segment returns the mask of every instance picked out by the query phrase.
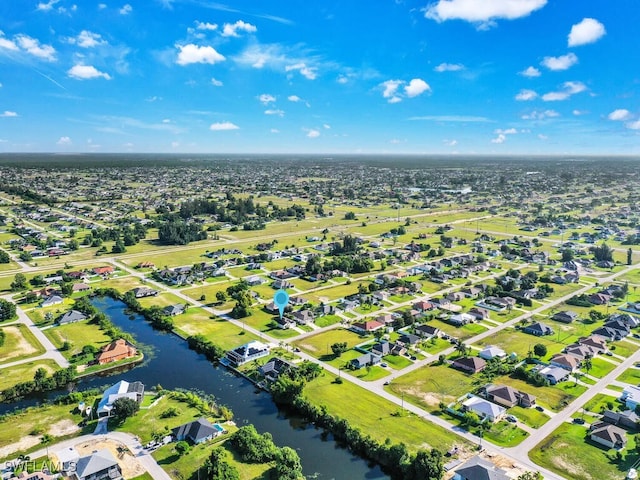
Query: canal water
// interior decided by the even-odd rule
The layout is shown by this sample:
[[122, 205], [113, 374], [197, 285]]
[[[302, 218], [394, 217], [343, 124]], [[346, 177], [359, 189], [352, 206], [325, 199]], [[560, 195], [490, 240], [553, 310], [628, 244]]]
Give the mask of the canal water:
[[[252, 383], [220, 366], [213, 366], [204, 356], [189, 349], [186, 342], [173, 335], [154, 330], [140, 315], [128, 315], [125, 303], [105, 297], [92, 300], [94, 305], [109, 316], [112, 322], [123, 330], [134, 335], [138, 343], [143, 344], [146, 356], [145, 361], [136, 367], [109, 377], [96, 376], [85, 379], [78, 385], [79, 390], [113, 384], [119, 380], [143, 382], [148, 389], [159, 384], [166, 389], [182, 388], [199, 390], [214, 395], [218, 403], [226, 405], [234, 411], [234, 420], [239, 426], [251, 423], [261, 432], [269, 431], [278, 446], [290, 446], [298, 452], [307, 478], [344, 480], [365, 479], [389, 479], [377, 466], [371, 466], [364, 460], [338, 445], [330, 436], [323, 435], [323, 431], [305, 423], [295, 417], [288, 417], [277, 408], [268, 393], [258, 390]], [[35, 402], [34, 398], [16, 403], [21, 406]], [[13, 405], [0, 405], [0, 412], [9, 410]]]

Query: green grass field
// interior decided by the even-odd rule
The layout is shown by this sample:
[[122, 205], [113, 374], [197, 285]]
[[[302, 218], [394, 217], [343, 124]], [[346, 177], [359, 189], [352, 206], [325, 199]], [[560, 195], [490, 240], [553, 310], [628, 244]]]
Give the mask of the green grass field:
[[478, 346], [483, 347], [490, 345], [495, 345], [500, 347], [507, 353], [515, 352], [521, 358], [526, 358], [528, 352], [533, 350], [534, 345], [541, 344], [547, 347], [547, 355], [542, 359], [545, 360], [560, 352], [566, 345], [565, 343], [559, 343], [555, 341], [556, 337], [552, 335], [543, 337], [538, 337], [521, 332], [513, 328], [506, 328], [474, 344]]
[[346, 419], [354, 427], [366, 432], [380, 442], [384, 442], [387, 437], [396, 443], [405, 443], [410, 450], [431, 446], [443, 450], [449, 449], [454, 445], [464, 446], [466, 442], [456, 435], [434, 424], [407, 413], [403, 415], [398, 415], [401, 411], [400, 407], [368, 391], [346, 381], [340, 384], [334, 383], [334, 375], [325, 374], [309, 383], [305, 388], [303, 394], [308, 400], [317, 405], [325, 405], [330, 414]]
[[258, 338], [249, 332], [245, 331], [231, 323], [223, 319], [218, 318], [212, 319], [208, 313], [198, 308], [192, 307], [184, 314], [174, 317], [174, 323], [179, 332], [185, 336], [202, 334], [210, 341], [226, 350], [231, 349]]
[[634, 385], [640, 384], [640, 368], [629, 368], [622, 373], [616, 380]]
[[346, 342], [349, 349], [350, 349], [366, 340], [366, 337], [361, 336], [356, 333], [340, 328], [330, 330], [314, 335], [305, 338], [299, 341], [293, 342], [296, 346], [313, 356], [322, 360], [333, 360], [333, 355], [330, 346], [335, 343], [340, 342]]
[[71, 349], [61, 352], [68, 359], [74, 355], [81, 352], [83, 347], [87, 345], [92, 345], [99, 348], [109, 343], [112, 340], [100, 329], [98, 325], [90, 324], [86, 321], [83, 321], [49, 328], [43, 331], [43, 332], [57, 348], [61, 347], [66, 340], [71, 344]]
[[50, 375], [60, 368], [54, 360], [44, 359], [25, 363], [2, 369], [0, 377], [0, 391], [4, 390], [13, 386], [20, 382], [32, 380], [37, 369], [40, 368], [44, 368], [47, 372]]
[[507, 376], [503, 376], [494, 380], [494, 383], [502, 383], [513, 387], [519, 390], [533, 395], [537, 397], [537, 403], [549, 408], [552, 411], [557, 412], [561, 410], [572, 401], [586, 391], [586, 387], [579, 385], [575, 385], [575, 383], [570, 381], [564, 382], [555, 386], [536, 387], [521, 380], [512, 378]]
[[619, 480], [624, 478], [625, 474], [638, 458], [637, 453], [630, 453], [635, 451], [635, 436], [627, 435], [628, 443], [623, 454], [624, 459], [621, 463], [611, 461], [609, 455], [616, 453], [585, 439], [586, 429], [582, 426], [564, 423], [540, 443], [529, 453], [529, 457], [537, 464], [572, 480]]
[[[607, 361], [601, 358], [596, 357], [591, 359], [592, 367], [588, 373], [593, 376], [597, 378], [602, 378], [615, 369], [617, 365], [613, 363]], [[585, 371], [584, 366], [580, 370]]]
[[40, 355], [44, 353], [45, 349], [38, 341], [28, 327], [22, 324], [17, 324], [11, 326], [1, 327], [5, 334], [4, 344], [0, 348], [0, 364], [5, 363], [18, 361], [23, 359]]

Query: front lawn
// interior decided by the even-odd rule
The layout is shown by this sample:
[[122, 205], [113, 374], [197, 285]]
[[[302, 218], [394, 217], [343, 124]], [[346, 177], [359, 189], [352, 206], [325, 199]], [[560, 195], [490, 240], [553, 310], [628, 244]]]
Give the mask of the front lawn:
[[640, 384], [640, 368], [629, 368], [622, 373], [616, 380], [627, 383], [632, 385], [636, 385]]
[[42, 331], [59, 350], [62, 347], [65, 341], [69, 342], [70, 348], [62, 353], [68, 360], [75, 355], [81, 353], [84, 346], [90, 345], [99, 348], [111, 342], [111, 338], [104, 333], [97, 324], [91, 324], [86, 320], [83, 321], [52, 327]]
[[539, 428], [547, 422], [551, 418], [543, 412], [538, 411], [534, 408], [525, 408], [518, 406], [514, 406], [509, 409], [509, 413], [514, 415], [521, 421], [525, 424], [533, 428]]

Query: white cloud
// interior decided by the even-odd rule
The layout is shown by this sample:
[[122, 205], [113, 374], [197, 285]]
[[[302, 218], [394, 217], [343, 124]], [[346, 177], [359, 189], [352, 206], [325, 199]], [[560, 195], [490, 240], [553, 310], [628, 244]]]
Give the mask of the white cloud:
[[596, 42], [598, 40], [605, 35], [606, 31], [604, 25], [597, 20], [592, 18], [585, 18], [580, 22], [572, 26], [571, 30], [568, 36], [568, 46], [573, 47]]
[[260, 102], [264, 104], [265, 105], [272, 103], [276, 101], [276, 97], [270, 94], [261, 94], [258, 98]]
[[540, 140], [547, 140], [548, 138], [548, 136], [543, 134], [539, 134], [537, 135]]
[[214, 123], [210, 125], [210, 130], [215, 131], [221, 131], [236, 130], [240, 128], [236, 125], [230, 122], [226, 121], [227, 122], [220, 122]]
[[458, 71], [465, 69], [464, 65], [460, 64], [441, 63], [433, 69], [437, 72]]
[[292, 102], [297, 102], [301, 101], [301, 98], [299, 96], [295, 95], [291, 95], [287, 97], [288, 100]]
[[103, 10], [107, 8], [107, 6], [105, 3], [101, 3], [97, 5], [99, 10]]
[[326, 129], [331, 129], [331, 126], [328, 124], [323, 124], [323, 128]]
[[578, 116], [587, 115], [589, 112], [585, 110], [582, 110], [574, 109], [572, 112], [573, 115]]
[[200, 30], [204, 30], [213, 31], [217, 29], [219, 25], [206, 22], [195, 21], [196, 27], [196, 29]]
[[396, 94], [398, 87], [404, 83], [403, 81], [399, 80], [388, 80], [380, 84], [383, 88], [383, 97], [389, 99], [388, 101], [391, 103], [396, 103], [402, 100]]
[[546, 118], [552, 118], [560, 116], [560, 114], [554, 110], [549, 109], [542, 111], [534, 111], [528, 114], [524, 114], [521, 118], [525, 120], [543, 120]]
[[495, 138], [491, 139], [491, 143], [497, 144], [501, 144], [505, 142], [506, 140], [506, 135], [502, 134], [497, 134], [499, 135]]
[[43, 60], [54, 61], [56, 52], [54, 48], [50, 45], [41, 44], [38, 40], [23, 34], [15, 36], [16, 41], [19, 46], [28, 53]]
[[107, 42], [103, 39], [102, 39], [101, 35], [87, 30], [83, 30], [77, 37], [73, 37], [69, 39], [69, 42], [83, 48], [92, 48], [97, 46], [106, 44]]
[[285, 72], [295, 71], [299, 71], [301, 75], [310, 80], [313, 80], [317, 78], [317, 69], [314, 67], [309, 67], [304, 63], [295, 63], [297, 64], [285, 66]]
[[557, 71], [563, 70], [567, 70], [578, 62], [578, 57], [573, 53], [571, 52], [566, 55], [555, 57], [546, 56], [541, 63], [541, 64], [550, 70]]
[[306, 136], [309, 138], [316, 138], [320, 136], [320, 131], [313, 129], [309, 129]]
[[247, 33], [253, 33], [257, 31], [256, 26], [246, 22], [239, 20], [233, 24], [225, 23], [223, 27], [222, 36], [229, 37], [239, 37], [238, 31], [243, 31]]
[[405, 92], [408, 97], [411, 98], [415, 97], [425, 92], [431, 90], [430, 86], [423, 80], [418, 78], [410, 80], [409, 84], [404, 87]]
[[53, 9], [53, 7], [61, 0], [51, 0], [48, 2], [39, 2], [35, 8], [39, 11], [49, 11]]
[[122, 15], [127, 15], [132, 12], [133, 9], [131, 5], [130, 4], [126, 4], [121, 8], [119, 9], [119, 13]]
[[180, 146], [180, 143], [176, 141], [172, 141], [171, 143], [171, 147], [174, 148], [176, 148]]
[[523, 89], [514, 98], [518, 101], [529, 101], [534, 99], [537, 98], [538, 94], [534, 91], [533, 90]]
[[443, 139], [443, 143], [448, 146], [452, 147], [457, 145], [458, 143], [458, 141], [454, 139], [450, 140], [445, 139], [444, 141]]
[[87, 65], [77, 64], [70, 68], [67, 72], [68, 76], [77, 79], [83, 80], [88, 79], [103, 78], [107, 80], [111, 80], [111, 76], [109, 74], [102, 72], [98, 70], [93, 66]]
[[346, 75], [339, 75], [336, 81], [339, 83], [344, 85], [345, 84], [349, 82], [349, 77]]
[[270, 129], [270, 133], [273, 133], [276, 134], [281, 132], [277, 129], [274, 128]]
[[624, 121], [629, 120], [632, 116], [631, 112], [629, 110], [625, 109], [616, 109], [609, 114], [607, 118], [610, 120], [617, 121]]
[[547, 0], [439, 0], [427, 7], [425, 14], [426, 17], [434, 20], [440, 22], [457, 19], [477, 24], [481, 28], [487, 28], [495, 25], [495, 19], [506, 19], [510, 20], [524, 17], [541, 8], [547, 3]]
[[19, 115], [15, 112], [13, 111], [4, 111], [4, 112], [0, 114], [0, 117], [16, 117]]
[[541, 74], [540, 70], [532, 66], [529, 66], [529, 67], [521, 72], [518, 73], [523, 76], [532, 78], [535, 77], [539, 77]]
[[214, 86], [218, 87], [222, 87], [223, 86], [223, 82], [219, 80], [215, 79], [217, 78], [212, 78], [211, 80], [211, 84]]
[[162, 97], [156, 96], [150, 96], [152, 97], [148, 97], [145, 101], [152, 103], [152, 102], [161, 101], [162, 99]]
[[282, 117], [283, 117], [285, 112], [283, 110], [277, 109], [268, 109], [264, 111], [265, 116], [266, 115], [276, 115]]
[[4, 32], [0, 31], [0, 49], [5, 49], [13, 51], [17, 51], [20, 49], [19, 48], [15, 42], [4, 37]]
[[180, 51], [177, 56], [176, 63], [183, 66], [195, 63], [212, 64], [224, 61], [225, 57], [219, 53], [211, 46], [198, 46], [194, 44], [189, 44], [185, 45], [175, 45]]
[[565, 100], [569, 98], [573, 95], [587, 90], [587, 88], [582, 82], [572, 81], [568, 81], [563, 83], [562, 90], [547, 93], [542, 96], [543, 101], [561, 101]]
[[62, 136], [56, 143], [57, 143], [57, 145], [67, 146], [72, 144], [72, 141], [70, 137], [66, 136]]
[[628, 128], [634, 130], [640, 130], [640, 120], [635, 120], [637, 121], [627, 123], [626, 126]]
[[514, 128], [511, 128], [507, 129], [498, 129], [494, 130], [495, 135], [496, 134], [500, 134], [507, 135], [517, 134], [519, 132]]

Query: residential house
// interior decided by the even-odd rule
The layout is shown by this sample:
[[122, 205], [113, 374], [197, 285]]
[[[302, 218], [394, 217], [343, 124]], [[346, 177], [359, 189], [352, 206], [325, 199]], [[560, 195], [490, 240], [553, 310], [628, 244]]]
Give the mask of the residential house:
[[131, 290], [136, 298], [142, 298], [152, 296], [157, 296], [159, 292], [148, 287], [144, 286], [142, 287], [137, 287], [132, 290]]
[[447, 320], [447, 322], [453, 325], [458, 326], [462, 326], [472, 322], [477, 318], [470, 314], [464, 313], [460, 313], [456, 314], [450, 316]]
[[602, 421], [615, 425], [628, 429], [633, 430], [637, 430], [640, 423], [640, 417], [632, 410], [626, 410], [622, 412], [616, 412], [608, 410], [603, 413]]
[[569, 371], [572, 372], [576, 370], [580, 363], [580, 361], [575, 356], [567, 354], [558, 354], [551, 358], [550, 365], [559, 367]]
[[75, 470], [76, 465], [80, 457], [79, 453], [77, 451], [74, 447], [68, 447], [61, 450], [54, 452], [54, 455], [57, 460], [57, 465], [61, 472], [69, 472]]
[[408, 333], [403, 333], [405, 334], [400, 335], [397, 342], [401, 344], [406, 347], [406, 346], [413, 345], [417, 344], [421, 339], [422, 338], [417, 335], [416, 335]]
[[105, 390], [96, 410], [98, 417], [108, 417], [112, 415], [114, 402], [120, 398], [128, 398], [134, 400], [140, 404], [142, 402], [144, 394], [144, 386], [140, 381], [132, 382], [121, 380]]
[[434, 305], [430, 302], [426, 301], [418, 301], [412, 305], [413, 308], [421, 312], [433, 310], [434, 309]]
[[508, 408], [517, 405], [527, 408], [535, 405], [536, 397], [530, 394], [516, 390], [512, 387], [504, 385], [497, 385], [489, 384], [482, 388], [481, 392], [486, 398], [494, 403], [501, 405]]
[[457, 292], [452, 292], [447, 295], [446, 298], [453, 302], [461, 301], [465, 298], [465, 294], [459, 291]]
[[619, 427], [606, 422], [596, 422], [591, 425], [590, 429], [589, 438], [593, 441], [608, 448], [621, 449], [625, 447], [627, 443], [626, 431]]
[[284, 289], [289, 289], [293, 287], [292, 283], [286, 280], [282, 279], [275, 279], [272, 284], [272, 288], [277, 289], [275, 290]]
[[291, 314], [296, 323], [301, 325], [305, 325], [314, 321], [314, 316], [311, 310], [306, 309], [302, 310], [296, 311]]
[[121, 338], [110, 343], [102, 348], [100, 353], [96, 356], [96, 363], [101, 365], [133, 357], [137, 355], [137, 350], [134, 345]]
[[547, 379], [551, 385], [555, 385], [567, 379], [570, 375], [570, 371], [556, 366], [547, 366], [539, 370], [538, 374], [539, 373]]
[[592, 334], [601, 336], [605, 338], [610, 341], [614, 341], [619, 340], [628, 336], [630, 332], [629, 327], [625, 324], [621, 322], [617, 321], [607, 322], [603, 326], [592, 331]]
[[564, 323], [568, 324], [571, 323], [578, 318], [578, 314], [576, 312], [572, 311], [562, 311], [555, 313], [551, 318], [554, 320]]
[[72, 288], [72, 292], [74, 293], [87, 291], [91, 289], [91, 286], [85, 283], [81, 282], [79, 283], [73, 284]]
[[630, 385], [625, 387], [621, 396], [620, 400], [624, 402], [627, 408], [634, 411], [640, 403], [640, 387]]
[[535, 322], [523, 328], [523, 332], [533, 335], [537, 336], [541, 336], [552, 335], [554, 332], [552, 328], [545, 324], [541, 322]]
[[256, 341], [252, 341], [227, 352], [226, 357], [234, 366], [239, 366], [253, 360], [269, 355], [270, 351], [269, 345]]
[[480, 294], [484, 291], [480, 288], [475, 286], [472, 286], [467, 288], [461, 290], [461, 291], [467, 298], [471, 298], [474, 299], [478, 298]]
[[450, 364], [455, 368], [472, 374], [482, 371], [485, 368], [487, 364], [485, 360], [478, 357], [462, 357], [455, 360]]
[[477, 456], [473, 457], [456, 470], [452, 480], [510, 480], [505, 471], [499, 468], [489, 461]]
[[352, 369], [356, 370], [362, 368], [366, 366], [372, 366], [377, 364], [381, 362], [381, 358], [373, 353], [366, 353], [350, 361], [349, 365]]
[[494, 346], [488, 346], [477, 355], [482, 358], [486, 360], [490, 360], [496, 358], [503, 358], [507, 355], [505, 351], [498, 347]]
[[176, 441], [188, 440], [194, 444], [200, 444], [210, 440], [222, 432], [221, 430], [217, 429], [204, 417], [201, 417], [194, 421], [186, 423], [172, 429], [172, 434]]
[[266, 282], [266, 279], [258, 275], [253, 275], [245, 278], [245, 282], [250, 286], [257, 286], [262, 284]]
[[473, 307], [469, 310], [468, 314], [472, 316], [477, 320], [484, 320], [489, 319], [490, 315], [489, 311], [486, 309], [478, 307]]
[[609, 317], [608, 321], [616, 321], [621, 322], [625, 324], [630, 328], [634, 328], [640, 326], [640, 318], [639, 318], [627, 313], [622, 313], [620, 314], [614, 314]]
[[56, 321], [57, 325], [62, 325], [70, 323], [73, 323], [87, 319], [86, 315], [79, 311], [75, 310], [71, 310], [59, 317]]
[[165, 306], [162, 312], [164, 315], [173, 316], [179, 315], [185, 312], [186, 308], [186, 306], [182, 304], [177, 304], [173, 305]]
[[587, 298], [589, 302], [595, 305], [605, 305], [609, 303], [612, 297], [609, 295], [601, 293], [596, 293], [589, 295]]
[[365, 334], [366, 333], [374, 332], [382, 328], [384, 328], [384, 324], [375, 320], [368, 320], [370, 321], [358, 322], [352, 324], [351, 329], [359, 333]]
[[113, 266], [104, 266], [100, 267], [96, 267], [92, 269], [92, 272], [96, 275], [107, 276], [113, 273], [114, 273], [115, 269]]
[[296, 325], [295, 321], [292, 320], [286, 317], [285, 316], [281, 317], [279, 315], [275, 317], [273, 321], [277, 324], [280, 329], [287, 329], [294, 328]]
[[51, 295], [43, 300], [40, 306], [43, 307], [47, 307], [63, 303], [63, 299], [61, 296], [57, 295]]
[[383, 342], [379, 342], [374, 344], [371, 349], [371, 353], [381, 357], [388, 355], [391, 353], [391, 344], [387, 341]]
[[435, 337], [439, 337], [441, 332], [439, 328], [426, 324], [414, 327], [415, 333], [420, 336], [427, 339]]
[[578, 339], [578, 344], [587, 346], [592, 349], [595, 353], [603, 353], [607, 351], [607, 347], [606, 340], [604, 337], [597, 335], [592, 335], [585, 338]]
[[294, 365], [289, 362], [278, 357], [274, 357], [266, 363], [259, 368], [259, 372], [269, 381], [276, 381], [281, 374], [295, 367]]
[[122, 472], [118, 463], [109, 449], [104, 448], [89, 455], [79, 458], [74, 471], [70, 477], [73, 480], [122, 480]]
[[506, 408], [479, 397], [472, 395], [462, 403], [463, 409], [466, 411], [470, 411], [476, 413], [481, 419], [493, 422], [500, 420], [506, 414]]
[[564, 353], [573, 356], [580, 362], [588, 357], [591, 358], [594, 356], [594, 352], [591, 348], [586, 345], [573, 344], [568, 346], [564, 349]]

